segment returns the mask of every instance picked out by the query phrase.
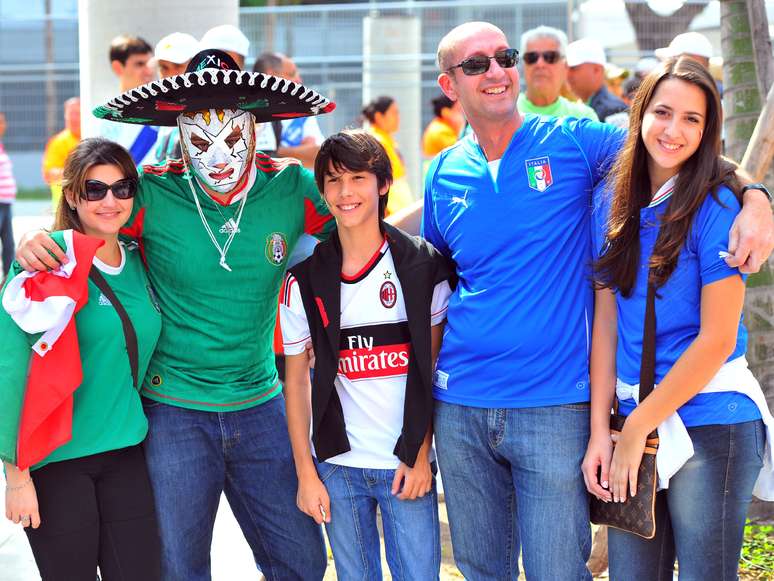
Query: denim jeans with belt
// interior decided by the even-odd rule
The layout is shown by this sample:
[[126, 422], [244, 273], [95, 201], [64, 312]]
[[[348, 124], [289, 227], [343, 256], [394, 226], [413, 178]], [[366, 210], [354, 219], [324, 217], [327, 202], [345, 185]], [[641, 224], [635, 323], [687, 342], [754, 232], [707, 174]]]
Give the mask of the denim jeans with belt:
[[296, 508], [297, 481], [287, 428], [284, 398], [280, 395], [267, 402], [245, 410], [228, 412], [215, 412], [186, 409], [145, 399], [144, 406], [149, 423], [149, 432], [145, 444], [146, 458], [153, 488], [162, 544], [162, 573], [164, 581], [201, 581], [210, 579], [210, 555], [213, 527], [221, 493], [224, 492], [236, 519], [252, 550], [256, 563], [268, 581], [321, 580], [327, 564], [321, 528]]
[[438, 581], [441, 556], [438, 509], [435, 481], [430, 492], [423, 497], [412, 500], [400, 500], [390, 492], [396, 470], [357, 468], [322, 462], [318, 464], [318, 474], [326, 487], [331, 501], [331, 522], [325, 525], [333, 554], [338, 581], [382, 581], [379, 536], [376, 523], [376, 507], [381, 511], [387, 563], [394, 581]]
[[648, 541], [633, 534], [610, 528], [608, 544], [611, 581], [672, 581], [675, 559], [677, 557], [680, 581], [735, 581], [743, 538], [745, 518], [754, 485], [762, 466], [765, 443], [765, 429], [761, 420], [736, 424], [703, 426], [687, 428], [696, 452], [670, 480], [669, 488], [658, 493], [656, 504], [656, 537]]
[[591, 576], [586, 567], [591, 545], [588, 498], [581, 472], [581, 464], [589, 438], [589, 403], [529, 408], [479, 408], [440, 402], [436, 404], [434, 425], [436, 446], [444, 489], [455, 560], [465, 578], [474, 581], [517, 580], [519, 572], [518, 558], [521, 549], [526, 577], [531, 581], [567, 581], [590, 580]]

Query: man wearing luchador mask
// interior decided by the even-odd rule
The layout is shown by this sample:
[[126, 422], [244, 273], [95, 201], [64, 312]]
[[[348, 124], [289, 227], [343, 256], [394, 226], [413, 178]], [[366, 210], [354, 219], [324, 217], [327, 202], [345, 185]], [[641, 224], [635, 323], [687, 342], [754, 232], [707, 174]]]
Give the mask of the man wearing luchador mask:
[[[123, 122], [180, 127], [183, 159], [145, 167], [132, 216], [123, 233], [139, 243], [162, 313], [163, 331], [142, 388], [149, 429], [145, 450], [155, 496], [162, 546], [164, 579], [186, 581], [209, 579], [212, 530], [221, 492], [225, 495], [264, 575], [271, 580], [322, 579], [326, 565], [321, 529], [295, 507], [296, 478], [272, 347], [278, 293], [289, 253], [304, 232], [324, 239], [334, 226], [310, 174], [295, 159], [274, 160], [255, 150], [254, 123], [332, 111], [334, 104], [301, 84], [257, 73], [241, 72], [231, 58], [219, 50], [206, 50], [195, 56], [184, 74], [161, 79], [125, 93], [94, 111], [97, 116]], [[33, 254], [46, 262], [45, 237], [38, 234], [19, 253], [20, 261]]]

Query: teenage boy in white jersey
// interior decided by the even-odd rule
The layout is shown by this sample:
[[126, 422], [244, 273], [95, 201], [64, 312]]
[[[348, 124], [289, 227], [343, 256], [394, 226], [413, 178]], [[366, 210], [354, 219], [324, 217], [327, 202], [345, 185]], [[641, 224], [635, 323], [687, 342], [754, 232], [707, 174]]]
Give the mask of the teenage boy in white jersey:
[[[286, 360], [286, 393], [288, 424], [299, 483], [297, 502], [299, 509], [320, 523], [325, 522], [339, 578], [381, 578], [376, 509], [379, 505], [384, 523], [387, 560], [394, 579], [438, 579], [440, 563], [439, 528], [431, 443], [433, 407], [431, 373], [440, 342], [453, 272], [451, 266], [431, 245], [382, 222], [393, 175], [385, 149], [370, 135], [362, 131], [345, 131], [325, 140], [315, 163], [315, 180], [338, 226], [329, 239], [319, 244], [311, 257], [289, 270], [281, 297], [281, 323]], [[311, 340], [316, 357], [314, 378], [311, 386], [305, 344]], [[314, 450], [309, 446], [310, 420]]]

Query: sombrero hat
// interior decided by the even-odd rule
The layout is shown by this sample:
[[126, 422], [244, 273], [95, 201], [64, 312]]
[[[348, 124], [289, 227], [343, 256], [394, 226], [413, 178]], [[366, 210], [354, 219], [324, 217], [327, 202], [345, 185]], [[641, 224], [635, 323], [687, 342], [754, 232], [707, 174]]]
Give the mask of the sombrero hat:
[[176, 126], [179, 114], [207, 109], [239, 109], [251, 112], [259, 123], [280, 119], [311, 116], [335, 110], [335, 103], [302, 84], [267, 74], [241, 71], [232, 58], [224, 52], [216, 49], [209, 49], [198, 53], [190, 61], [185, 73], [154, 81], [123, 93], [93, 111], [96, 117], [113, 121], [154, 126]]

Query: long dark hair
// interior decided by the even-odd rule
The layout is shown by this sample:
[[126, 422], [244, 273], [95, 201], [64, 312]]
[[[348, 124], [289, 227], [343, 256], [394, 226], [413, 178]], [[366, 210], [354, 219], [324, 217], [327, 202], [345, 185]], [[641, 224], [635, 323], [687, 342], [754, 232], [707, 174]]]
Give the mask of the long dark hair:
[[649, 264], [651, 269], [650, 282], [658, 287], [666, 282], [677, 265], [678, 257], [687, 237], [694, 216], [705, 200], [709, 191], [717, 201], [716, 189], [724, 183], [739, 197], [739, 185], [734, 174], [736, 166], [720, 156], [722, 115], [720, 99], [713, 79], [705, 67], [690, 58], [678, 57], [665, 61], [644, 79], [631, 106], [628, 137], [607, 179], [613, 191], [612, 205], [607, 228], [607, 242], [601, 258], [594, 264], [595, 282], [598, 288], [609, 288], [617, 290], [625, 297], [630, 296], [636, 280], [640, 256], [640, 210], [651, 202], [651, 186], [648, 168], [648, 154], [641, 135], [643, 117], [659, 85], [667, 79], [678, 79], [700, 88], [706, 96], [705, 127], [698, 149], [681, 167], [668, 207], [661, 219], [661, 226]]
[[53, 230], [62, 230], [73, 229], [83, 233], [83, 228], [76, 209], [71, 208], [67, 198], [67, 193], [77, 202], [85, 187], [86, 175], [91, 168], [100, 165], [112, 165], [118, 167], [123, 173], [125, 178], [132, 178], [137, 179], [138, 173], [135, 165], [129, 153], [120, 145], [112, 141], [102, 138], [91, 138], [81, 141], [67, 157], [63, 171], [62, 188], [63, 192], [56, 211]]

